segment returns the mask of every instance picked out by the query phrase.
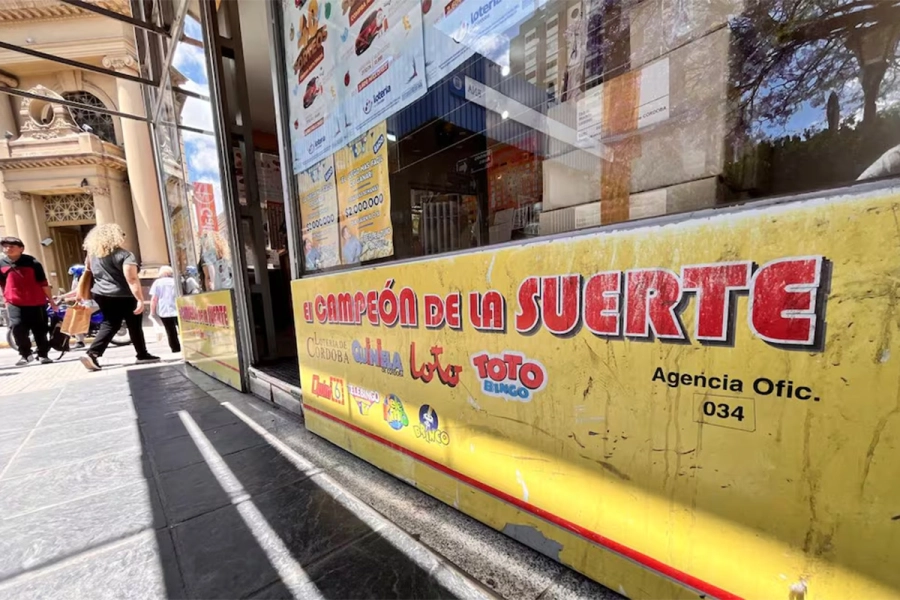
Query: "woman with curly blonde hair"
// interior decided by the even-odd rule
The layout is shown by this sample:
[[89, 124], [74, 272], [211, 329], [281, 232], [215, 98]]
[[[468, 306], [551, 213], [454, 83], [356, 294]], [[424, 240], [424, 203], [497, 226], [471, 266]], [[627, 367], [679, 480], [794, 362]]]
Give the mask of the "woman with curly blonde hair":
[[91, 293], [103, 314], [103, 320], [98, 333], [85, 356], [81, 360], [87, 369], [93, 371], [100, 370], [99, 359], [103, 354], [124, 320], [137, 354], [137, 363], [156, 362], [159, 358], [148, 354], [142, 327], [144, 304], [142, 288], [138, 275], [137, 261], [133, 254], [122, 247], [125, 241], [125, 232], [117, 224], [103, 224], [93, 228], [86, 237], [83, 246], [87, 253], [85, 261], [86, 272], [90, 273], [93, 279]]

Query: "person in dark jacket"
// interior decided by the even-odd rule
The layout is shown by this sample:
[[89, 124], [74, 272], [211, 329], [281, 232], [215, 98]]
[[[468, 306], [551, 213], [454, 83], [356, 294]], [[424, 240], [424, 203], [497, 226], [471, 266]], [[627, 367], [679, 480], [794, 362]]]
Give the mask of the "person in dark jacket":
[[46, 309], [48, 302], [55, 311], [56, 305], [42, 265], [33, 257], [24, 253], [24, 243], [17, 237], [3, 237], [0, 243], [5, 254], [0, 261], [0, 283], [7, 306], [10, 326], [21, 357], [17, 365], [25, 365], [33, 361], [29, 332], [33, 335], [40, 363], [45, 364], [52, 362], [48, 355], [50, 348], [48, 337], [48, 319]]

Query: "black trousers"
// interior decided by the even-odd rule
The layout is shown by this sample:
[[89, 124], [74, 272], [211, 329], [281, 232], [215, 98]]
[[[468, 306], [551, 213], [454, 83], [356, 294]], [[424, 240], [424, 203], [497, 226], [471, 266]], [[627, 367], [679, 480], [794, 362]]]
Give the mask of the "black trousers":
[[95, 295], [94, 299], [97, 303], [103, 315], [103, 319], [98, 332], [89, 349], [89, 353], [95, 356], [102, 356], [113, 338], [120, 328], [124, 319], [138, 358], [148, 355], [142, 325], [143, 314], [134, 315], [134, 310], [138, 304], [134, 297], [112, 297]]
[[33, 335], [39, 357], [47, 357], [50, 349], [48, 337], [48, 319], [46, 306], [17, 306], [7, 303], [7, 308], [10, 325], [19, 353], [23, 357], [29, 357], [32, 351], [29, 336], [30, 331]]
[[172, 352], [180, 352], [181, 350], [178, 334], [178, 317], [160, 317], [161, 320], [166, 332], [169, 345]]

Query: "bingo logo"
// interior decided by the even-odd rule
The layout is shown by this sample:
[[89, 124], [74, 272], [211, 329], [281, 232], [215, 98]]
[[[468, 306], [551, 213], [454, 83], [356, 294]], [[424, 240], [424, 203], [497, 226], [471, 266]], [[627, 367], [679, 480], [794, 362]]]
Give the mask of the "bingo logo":
[[530, 402], [536, 392], [543, 390], [547, 382], [547, 373], [545, 368], [540, 362], [528, 359], [524, 354], [515, 352], [505, 352], [499, 355], [493, 355], [485, 352], [470, 356], [471, 363], [481, 384], [481, 389], [485, 394], [513, 401], [524, 402]]
[[436, 411], [429, 405], [422, 405], [419, 411], [419, 425], [414, 425], [414, 431], [417, 438], [423, 439], [428, 443], [436, 443], [444, 446], [449, 445], [450, 441], [449, 436], [446, 432], [439, 429], [439, 418]]

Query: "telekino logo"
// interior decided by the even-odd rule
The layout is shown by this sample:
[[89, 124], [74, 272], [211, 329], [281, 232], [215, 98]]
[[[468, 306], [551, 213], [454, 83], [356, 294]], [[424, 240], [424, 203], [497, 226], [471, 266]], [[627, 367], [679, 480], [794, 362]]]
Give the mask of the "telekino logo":
[[349, 356], [346, 341], [321, 338], [314, 335], [307, 338], [306, 345], [307, 352], [310, 357], [340, 363], [349, 363]]

